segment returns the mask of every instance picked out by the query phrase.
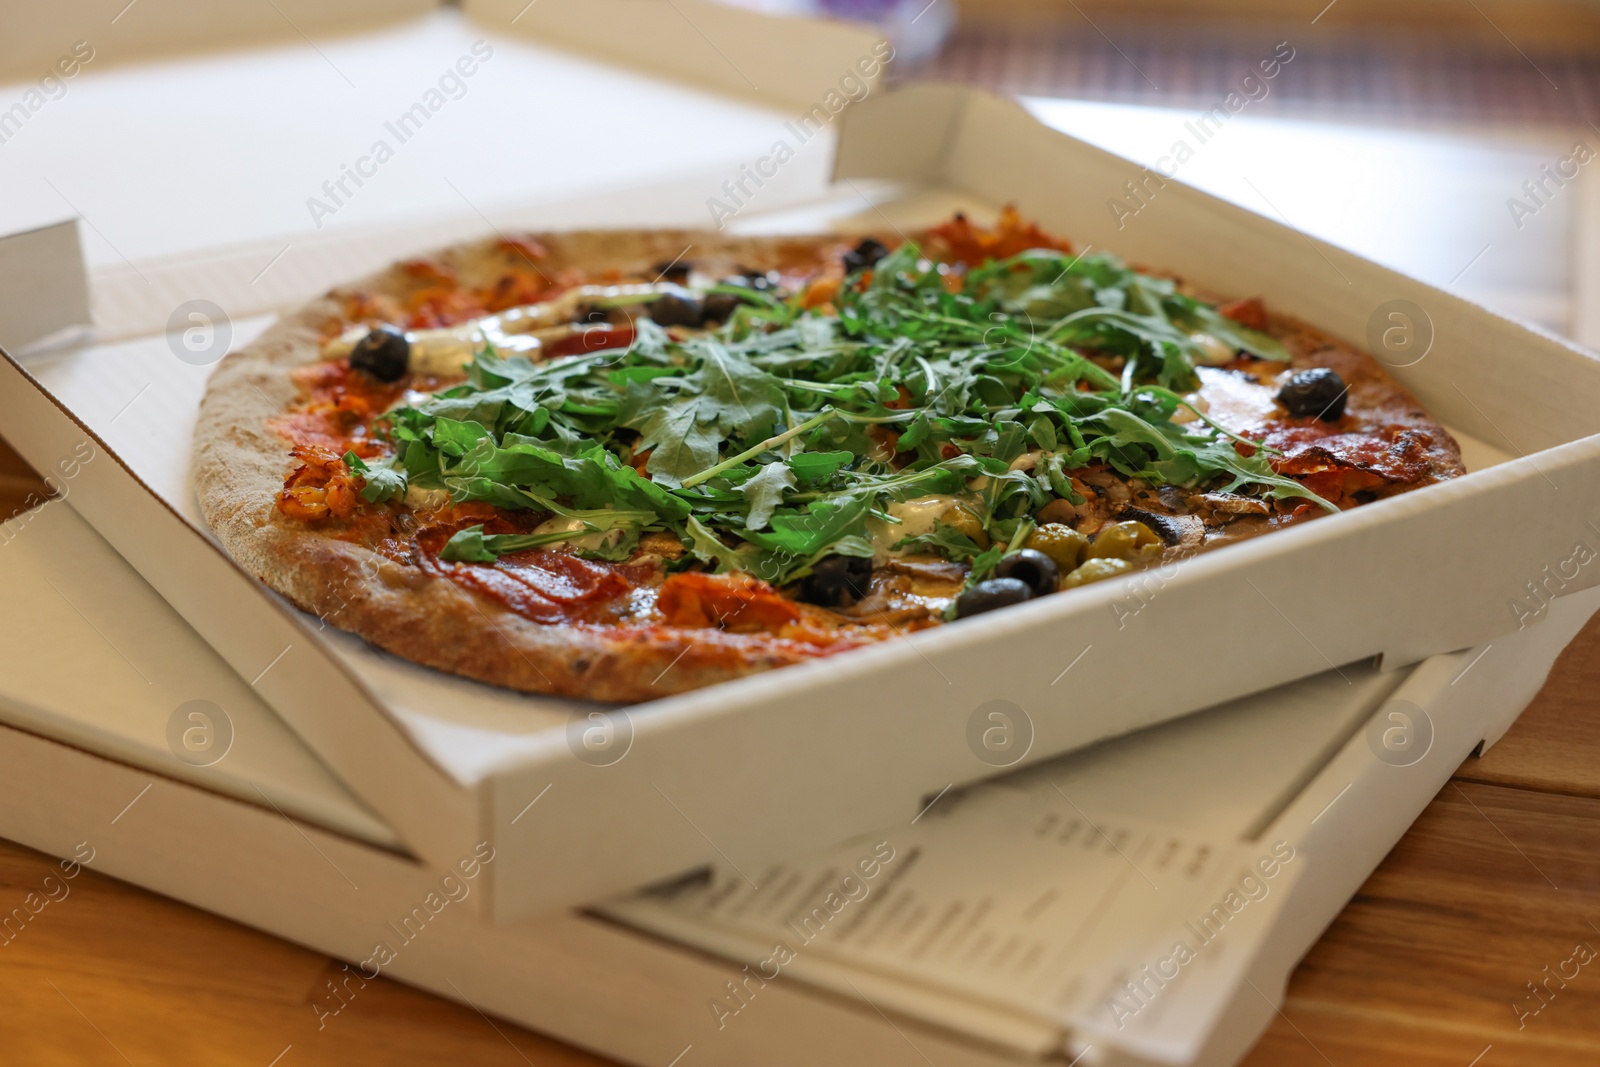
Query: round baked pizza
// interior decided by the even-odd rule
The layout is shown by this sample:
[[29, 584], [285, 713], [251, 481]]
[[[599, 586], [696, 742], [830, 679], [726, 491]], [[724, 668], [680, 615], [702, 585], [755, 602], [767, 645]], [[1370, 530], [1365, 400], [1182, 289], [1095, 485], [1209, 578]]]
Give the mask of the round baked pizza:
[[1111, 579], [1462, 474], [1458, 445], [1373, 358], [1247, 298], [1224, 301], [1101, 252], [1083, 253], [1006, 209], [991, 229], [961, 216], [921, 233], [777, 238], [666, 231], [580, 232], [485, 240], [400, 264], [299, 309], [219, 365], [205, 399], [195, 442], [197, 492], [207, 521], [235, 560], [298, 606], [400, 657], [495, 685], [609, 701], [638, 701], [841, 652]]

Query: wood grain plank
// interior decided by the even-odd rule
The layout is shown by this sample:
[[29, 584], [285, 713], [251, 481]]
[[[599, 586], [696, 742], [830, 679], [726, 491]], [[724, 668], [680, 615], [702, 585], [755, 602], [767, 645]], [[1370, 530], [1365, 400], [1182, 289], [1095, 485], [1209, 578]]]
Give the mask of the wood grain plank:
[[[59, 1065], [215, 1065], [219, 1067], [266, 1067], [292, 1045], [282, 1067], [318, 1064], [460, 1064], [599, 1067], [602, 1061], [500, 1020], [492, 1024], [475, 1011], [383, 978], [354, 990], [340, 1013], [320, 1021], [312, 1003], [327, 995], [326, 982], [344, 973], [323, 955], [86, 870], [70, 881], [52, 883], [55, 897], [0, 945], [0, 1063]], [[8, 842], [0, 844], [0, 916], [21, 905], [29, 893], [46, 893], [45, 877], [60, 874], [54, 859]]]
[[50, 494], [43, 481], [4, 440], [0, 438], [0, 521], [10, 518], [22, 510], [36, 505]]
[[[1515, 1063], [1562, 1065], [1600, 1063], [1600, 959], [1563, 983], [1558, 973], [1580, 943], [1600, 946], [1600, 931], [1589, 924], [1600, 915], [1600, 801], [1468, 782], [1448, 785], [1298, 968], [1282, 1015], [1246, 1062], [1247, 1067], [1276, 1067], [1309, 1063], [1464, 1066], [1491, 1044], [1481, 1067]], [[23, 1009], [0, 1014], [0, 1047], [28, 1054], [20, 1062], [119, 1063], [110, 1042], [136, 1063], [262, 1064], [292, 1043], [297, 1064], [520, 1062], [511, 1045], [535, 1063], [581, 1067], [602, 1062], [501, 1021], [499, 1034], [473, 1011], [382, 979], [358, 991], [346, 1010], [320, 1027], [310, 1004], [337, 970], [321, 955], [86, 871], [61, 903], [50, 905], [0, 952], [0, 998]], [[49, 858], [14, 845], [0, 845], [0, 905], [18, 902], [54, 869]], [[1527, 984], [1548, 981], [1547, 1004], [1532, 997]]]
[[1600, 876], [1600, 800], [1467, 782], [1451, 782], [1444, 789], [1298, 967], [1282, 1014], [1245, 1064], [1250, 1067], [1327, 1062], [1380, 1067], [1438, 1063], [1464, 1067], [1491, 1044], [1480, 1065], [1600, 1063]]
[[1600, 662], [1600, 621], [1592, 622], [1564, 652], [1542, 692], [1520, 719], [1517, 727], [1478, 760], [1469, 760], [1457, 774], [1465, 780], [1600, 798]]
[[38, 475], [33, 470], [10, 446], [4, 439], [0, 437], [0, 475], [6, 476], [21, 477], [38, 480]]
[[1522, 47], [1572, 51], [1600, 40], [1600, 13], [1593, 5], [1562, 0], [1396, 0], [1319, 0], [1309, 4], [1286, 4], [1279, 0], [1207, 0], [1202, 5], [1189, 0], [986, 0], [981, 4], [961, 4], [962, 19], [985, 27], [1007, 22], [1047, 23], [1069, 21], [1088, 27], [1090, 19], [1113, 35], [1142, 24], [1169, 34], [1228, 31], [1238, 35], [1272, 32], [1303, 38], [1316, 15], [1316, 34], [1364, 34], [1369, 47], [1373, 31], [1424, 34], [1458, 43], [1504, 48], [1513, 39]]

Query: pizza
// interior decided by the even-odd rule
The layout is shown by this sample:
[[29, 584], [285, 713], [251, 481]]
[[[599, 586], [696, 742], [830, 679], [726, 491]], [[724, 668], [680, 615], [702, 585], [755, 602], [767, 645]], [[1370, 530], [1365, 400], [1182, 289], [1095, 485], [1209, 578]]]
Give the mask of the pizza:
[[1458, 445], [1372, 357], [1247, 298], [1226, 301], [1103, 252], [1082, 253], [1007, 208], [991, 228], [961, 216], [922, 232], [769, 238], [672, 231], [582, 232], [488, 239], [404, 262], [299, 309], [218, 365], [203, 403], [195, 443], [195, 486], [207, 523], [238, 562], [300, 608], [405, 659], [502, 687], [610, 701], [639, 701], [831, 655], [1110, 579], [1463, 474]]

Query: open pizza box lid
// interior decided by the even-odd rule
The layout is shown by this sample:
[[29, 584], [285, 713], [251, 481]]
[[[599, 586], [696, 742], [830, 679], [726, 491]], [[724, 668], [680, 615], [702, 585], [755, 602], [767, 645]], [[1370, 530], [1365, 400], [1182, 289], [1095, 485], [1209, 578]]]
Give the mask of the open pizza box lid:
[[[1432, 414], [1458, 433], [1473, 475], [1120, 582], [1112, 582], [820, 662], [622, 709], [503, 692], [404, 664], [285, 605], [237, 568], [205, 534], [188, 481], [189, 434], [209, 367], [182, 358], [191, 300], [227, 307], [232, 345], [244, 344], [271, 320], [263, 314], [402, 256], [484, 231], [485, 217], [308, 238], [256, 287], [272, 248], [258, 245], [98, 272], [92, 280], [100, 335], [0, 364], [0, 424], [11, 441], [232, 666], [417, 853], [443, 868], [484, 840], [498, 851], [482, 900], [496, 922], [592, 900], [715, 862], [740, 871], [916, 814], [948, 789], [1253, 692], [1376, 656], [1389, 667], [1488, 642], [1541, 616], [1552, 597], [1596, 585], [1590, 522], [1600, 509], [1600, 364], [1576, 348], [1043, 127], [1014, 103], [957, 88], [925, 87], [872, 95], [843, 114], [832, 183], [796, 157], [782, 192], [742, 207], [732, 225], [744, 230], [913, 228], [962, 209], [988, 213], [1010, 200], [1054, 230], [1229, 294], [1255, 294], [1337, 336], [1380, 351]], [[500, 227], [705, 223], [708, 200], [735, 169], [498, 214]], [[29, 262], [77, 254], [71, 230], [21, 237]], [[689, 126], [704, 129], [742, 105], [704, 96]], [[1381, 347], [1394, 310], [1421, 332], [1393, 351]], [[86, 308], [63, 297], [45, 328], [86, 322]], [[1136, 219], [1108, 208], [1143, 189]], [[604, 73], [592, 85], [564, 85], [575, 97], [608, 91]], [[210, 698], [207, 694], [172, 692], [172, 704]], [[699, 29], [721, 30], [708, 8]]]

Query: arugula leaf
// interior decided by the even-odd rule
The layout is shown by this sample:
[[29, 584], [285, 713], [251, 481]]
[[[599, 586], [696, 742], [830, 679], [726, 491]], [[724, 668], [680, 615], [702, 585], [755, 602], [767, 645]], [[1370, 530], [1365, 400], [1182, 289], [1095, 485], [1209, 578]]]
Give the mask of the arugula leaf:
[[373, 503], [389, 501], [404, 496], [408, 484], [406, 471], [395, 469], [390, 460], [371, 467], [351, 450], [342, 457], [347, 467], [362, 477], [365, 483], [361, 492], [363, 499]]
[[998, 543], [985, 550], [972, 560], [967, 582], [968, 587], [975, 585], [987, 579], [993, 572], [1005, 552], [1005, 544]]
[[486, 544], [486, 538], [483, 526], [479, 524], [459, 531], [452, 536], [440, 552], [440, 558], [447, 561], [493, 563], [498, 560], [498, 553], [491, 551]]
[[1186, 298], [1177, 298], [1182, 308], [1181, 319], [1200, 331], [1216, 337], [1235, 349], [1244, 351], [1260, 359], [1289, 363], [1291, 356], [1287, 349], [1276, 339], [1228, 318], [1205, 304]]
[[688, 552], [701, 561], [712, 564], [717, 572], [747, 569], [752, 557], [726, 545], [696, 517], [690, 516], [685, 523], [689, 539]]
[[791, 561], [809, 558], [847, 537], [867, 538], [865, 522], [870, 511], [869, 500], [862, 494], [850, 494], [844, 496], [814, 501], [806, 509], [786, 508], [775, 511], [770, 518], [768, 531], [745, 530], [742, 534], [744, 541]]
[[481, 441], [488, 440], [492, 442], [492, 436], [485, 426], [476, 422], [463, 422], [442, 416], [435, 418], [432, 429], [432, 441], [435, 447], [448, 456], [459, 457], [464, 455]]
[[802, 452], [790, 457], [787, 462], [789, 467], [800, 481], [809, 486], [823, 483], [836, 472], [850, 463], [855, 459], [855, 453], [844, 450], [821, 452]]
[[1110, 431], [1091, 444], [1091, 451], [1124, 474], [1162, 484], [1195, 486], [1205, 477], [1221, 472], [1231, 477], [1220, 491], [1233, 492], [1248, 485], [1265, 486], [1269, 500], [1304, 498], [1334, 512], [1336, 507], [1293, 479], [1275, 474], [1259, 449], [1249, 459], [1241, 455], [1231, 440], [1190, 436], [1176, 424], [1153, 425], [1126, 409], [1110, 408], [1089, 419]]
[[[589, 531], [548, 531], [544, 533], [487, 535], [481, 524], [460, 530], [450, 538], [440, 553], [440, 558], [451, 561], [494, 563], [502, 556], [535, 548], [568, 541]], [[632, 553], [632, 545], [619, 555], [614, 549], [601, 548], [582, 551], [581, 555], [597, 555], [603, 558], [623, 559]]]
[[780, 380], [752, 364], [746, 356], [715, 341], [705, 340], [685, 345], [685, 352], [698, 363], [697, 370], [680, 377], [658, 377], [629, 383], [619, 419], [620, 426], [640, 431], [639, 451], [651, 450], [646, 468], [659, 484], [673, 487], [691, 475], [717, 463], [721, 446], [730, 439], [760, 440], [780, 418], [784, 397]]
[[921, 551], [934, 553], [956, 562], [963, 562], [976, 558], [984, 551], [972, 538], [953, 527], [940, 522], [928, 533], [902, 539], [892, 547], [898, 551]]
[[[614, 508], [642, 512], [652, 512], [666, 519], [681, 519], [689, 513], [689, 505], [639, 474], [601, 446], [593, 444], [579, 448], [574, 455], [564, 455], [544, 442], [509, 433], [501, 446], [489, 438], [482, 439], [457, 463], [441, 470], [444, 475], [477, 479], [468, 492], [495, 493], [491, 486], [514, 487], [520, 486], [537, 487], [543, 497], [566, 498], [574, 508]], [[481, 497], [470, 495], [460, 499], [476, 499]]]
[[[991, 548], [945, 526], [900, 544], [969, 564], [974, 580], [990, 572], [1004, 546], [1022, 541], [1038, 509], [1054, 497], [1081, 503], [1072, 475], [1097, 460], [1148, 483], [1255, 493], [1277, 501], [1300, 497], [1330, 507], [1296, 481], [1275, 474], [1265, 449], [1242, 455], [1232, 434], [1205, 417], [1182, 424], [1172, 421], [1196, 379], [1197, 331], [1263, 359], [1287, 359], [1281, 344], [1180, 293], [1172, 281], [1138, 273], [1111, 255], [1034, 250], [959, 273], [939, 268], [908, 242], [840, 288], [829, 315], [769, 292], [735, 288], [743, 303], [724, 326], [685, 339], [641, 318], [629, 349], [537, 360], [484, 348], [468, 368], [465, 383], [386, 413], [376, 426], [395, 454], [382, 462], [346, 457], [369, 499], [396, 499], [411, 486], [448, 490], [456, 503], [479, 502], [556, 517], [543, 533], [489, 535], [474, 526], [452, 536], [446, 558], [483, 562], [545, 544], [583, 544], [583, 554], [624, 559], [645, 531], [668, 530], [689, 546], [688, 558], [721, 570], [742, 569], [779, 584], [803, 577], [825, 555], [873, 555], [867, 520], [894, 502], [928, 494], [954, 495], [980, 521]], [[1013, 459], [1033, 451], [1029, 470], [1009, 470]]]
[[784, 492], [797, 484], [793, 471], [784, 462], [772, 462], [764, 466], [753, 476], [747, 479], [739, 486], [739, 490], [751, 504], [746, 523], [747, 529], [754, 531], [765, 528], [775, 509], [782, 504]]

